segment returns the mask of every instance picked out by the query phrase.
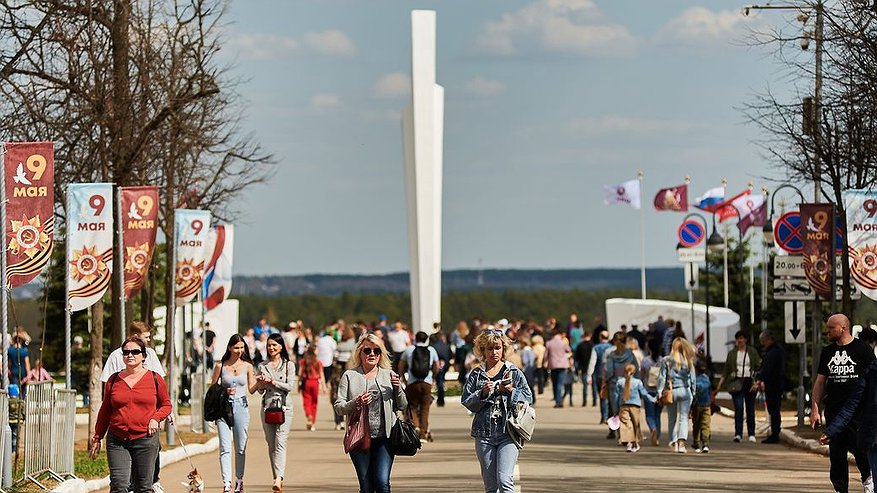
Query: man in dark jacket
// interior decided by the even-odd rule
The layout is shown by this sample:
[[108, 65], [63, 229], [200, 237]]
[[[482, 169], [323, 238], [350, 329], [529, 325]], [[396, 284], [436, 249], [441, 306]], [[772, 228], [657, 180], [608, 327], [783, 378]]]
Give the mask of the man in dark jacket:
[[445, 403], [445, 375], [450, 367], [450, 361], [453, 357], [445, 335], [441, 330], [441, 326], [437, 323], [433, 325], [435, 331], [430, 338], [430, 345], [435, 349], [439, 359], [439, 371], [435, 374], [435, 378], [437, 390], [437, 407], [443, 407]]
[[781, 428], [781, 403], [786, 377], [786, 358], [784, 350], [776, 342], [774, 335], [770, 331], [764, 330], [760, 335], [759, 339], [765, 351], [763, 357], [761, 367], [756, 377], [756, 382], [752, 385], [764, 391], [767, 410], [770, 417], [771, 433], [762, 443], [769, 444], [779, 443], [779, 435]]
[[[860, 450], [866, 451], [871, 470], [877, 470], [877, 417], [877, 359], [870, 364], [863, 376], [859, 379], [855, 389], [850, 395], [844, 406], [829, 424], [819, 440], [824, 445], [829, 444], [832, 440], [842, 436], [849, 424], [858, 418], [860, 420], [857, 437], [857, 444]], [[873, 478], [869, 483], [873, 484]]]
[[584, 408], [587, 404], [587, 396], [591, 385], [589, 381], [591, 376], [587, 374], [592, 351], [594, 345], [591, 340], [591, 334], [585, 334], [584, 339], [575, 347], [574, 358], [576, 372], [581, 375], [581, 380], [583, 385], [582, 402]]

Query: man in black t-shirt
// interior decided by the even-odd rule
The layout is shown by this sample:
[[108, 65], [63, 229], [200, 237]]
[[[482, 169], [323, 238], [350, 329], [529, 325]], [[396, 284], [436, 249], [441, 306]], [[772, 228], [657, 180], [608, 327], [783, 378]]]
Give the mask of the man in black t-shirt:
[[[819, 403], [824, 399], [826, 421], [830, 422], [840, 410], [875, 357], [874, 352], [868, 344], [852, 337], [849, 318], [842, 314], [833, 314], [827, 321], [828, 340], [832, 343], [825, 347], [821, 353], [818, 371], [812, 390], [811, 424], [815, 429], [821, 422]], [[848, 451], [854, 455], [866, 491], [873, 491], [873, 481], [866, 453], [856, 445], [857, 422], [849, 425], [845, 431], [830, 442], [830, 479], [836, 492], [848, 493], [849, 481], [847, 455]]]

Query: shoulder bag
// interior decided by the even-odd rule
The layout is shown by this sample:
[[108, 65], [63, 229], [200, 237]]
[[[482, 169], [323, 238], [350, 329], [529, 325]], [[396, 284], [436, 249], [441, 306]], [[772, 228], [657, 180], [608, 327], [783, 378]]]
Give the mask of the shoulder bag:
[[518, 401], [512, 408], [507, 421], [507, 431], [520, 439], [515, 441], [531, 441], [534, 430], [536, 421], [536, 415], [535, 410], [527, 401]]
[[661, 396], [661, 400], [663, 404], [669, 404], [673, 402], [673, 390], [672, 377], [671, 373], [669, 360], [667, 360], [665, 364], [667, 369], [666, 373], [667, 377], [667, 388], [663, 389]]
[[[264, 412], [264, 420], [265, 424], [280, 425], [285, 422], [285, 413], [283, 407], [283, 402], [285, 404], [287, 392], [283, 391], [280, 396], [276, 395], [272, 398], [272, 405], [265, 407]], [[287, 366], [289, 362], [284, 362], [282, 366], [285, 383], [288, 379]], [[267, 363], [265, 368], [268, 368]]]
[[[397, 418], [391, 430], [388, 442], [388, 448], [391, 454], [398, 456], [414, 456], [422, 446], [419, 435], [413, 424], [398, 413]], [[391, 389], [395, 402], [395, 388]]]
[[345, 453], [358, 452], [367, 452], [370, 448], [371, 442], [370, 431], [368, 423], [368, 406], [361, 405], [356, 407], [350, 417], [343, 441]]
[[[727, 390], [730, 393], [735, 393], [742, 392], [744, 384], [743, 380], [738, 374], [736, 367], [736, 356], [735, 358], [735, 371], [734, 373], [735, 379], [728, 383]], [[744, 353], [743, 364], [744, 370], [746, 363], [746, 359], [748, 355], [748, 349], [747, 347]]]

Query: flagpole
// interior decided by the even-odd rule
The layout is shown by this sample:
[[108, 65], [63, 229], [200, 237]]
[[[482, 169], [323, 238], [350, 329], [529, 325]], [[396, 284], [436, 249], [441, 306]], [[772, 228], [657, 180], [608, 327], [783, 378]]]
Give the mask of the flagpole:
[[[8, 240], [6, 237], [7, 219], [7, 210], [5, 168], [6, 168], [5, 155], [7, 151], [5, 142], [0, 150], [0, 157], [3, 163], [3, 174], [0, 178], [0, 223], [3, 229], [2, 251], [0, 251], [0, 286], [0, 317], [2, 317], [2, 368], [8, 368], [8, 353], [9, 347], [8, 326], [8, 299], [9, 285], [7, 281], [7, 266]], [[9, 386], [9, 371], [3, 371], [2, 380], [2, 388], [8, 390]]]
[[638, 173], [639, 185], [640, 220], [641, 248], [641, 297], [643, 301], [647, 299], [645, 259], [645, 207], [643, 207], [643, 187], [644, 173], [640, 169]]
[[72, 387], [71, 377], [72, 367], [72, 351], [71, 346], [72, 326], [69, 296], [69, 275], [68, 270], [70, 265], [71, 253], [70, 255], [71, 246], [69, 230], [71, 222], [70, 221], [70, 191], [68, 186], [67, 193], [67, 205], [65, 227], [67, 231], [67, 237], [65, 241], [65, 266], [64, 273], [65, 293], [64, 304], [65, 326], [65, 389], [69, 391]]
[[120, 184], [115, 186], [115, 208], [116, 210], [115, 219], [118, 242], [116, 246], [116, 255], [118, 259], [114, 264], [118, 270], [117, 276], [118, 280], [120, 329], [120, 340], [125, 342], [126, 336], [126, 321], [124, 275], [125, 264], [124, 261], [124, 247], [122, 217], [122, 192]]

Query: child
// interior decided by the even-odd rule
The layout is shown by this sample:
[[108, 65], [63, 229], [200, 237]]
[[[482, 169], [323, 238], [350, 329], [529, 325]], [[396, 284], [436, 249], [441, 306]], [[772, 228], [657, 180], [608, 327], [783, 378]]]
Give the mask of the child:
[[655, 404], [656, 399], [647, 392], [640, 379], [635, 376], [637, 369], [635, 365], [628, 363], [624, 368], [625, 376], [618, 379], [616, 384], [617, 388], [615, 393], [617, 401], [615, 407], [619, 409], [620, 429], [620, 442], [627, 442], [627, 452], [635, 453], [640, 450], [640, 442], [642, 438], [640, 418], [642, 402], [643, 398]]
[[711, 399], [711, 383], [707, 371], [707, 364], [703, 361], [699, 361], [696, 365], [695, 398], [695, 403], [693, 411], [693, 438], [696, 453], [709, 453], [711, 413], [710, 411]]

